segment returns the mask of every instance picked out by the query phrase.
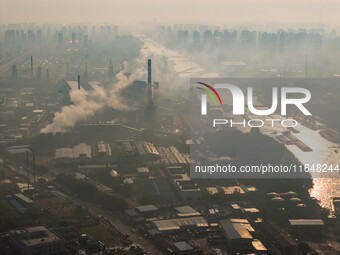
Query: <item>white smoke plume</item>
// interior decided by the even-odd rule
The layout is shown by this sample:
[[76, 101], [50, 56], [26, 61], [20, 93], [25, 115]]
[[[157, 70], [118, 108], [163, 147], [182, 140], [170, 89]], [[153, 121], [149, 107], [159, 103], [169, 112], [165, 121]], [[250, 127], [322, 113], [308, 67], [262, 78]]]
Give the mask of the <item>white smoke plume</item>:
[[[134, 80], [139, 79], [145, 74], [145, 65], [149, 54], [147, 49], [141, 48], [139, 57], [134, 62], [132, 67], [130, 68], [127, 63], [123, 63], [124, 68], [116, 76], [117, 82], [110, 87], [106, 88], [94, 85], [95, 89], [87, 94], [89, 96], [85, 96], [81, 90], [71, 91], [69, 96], [72, 102], [72, 105], [63, 106], [60, 112], [56, 113], [52, 123], [41, 129], [39, 133], [63, 133], [68, 131], [74, 127], [78, 123], [87, 119], [106, 106], [110, 107], [117, 110], [126, 111], [134, 110], [132, 108], [124, 103], [120, 95], [121, 90], [130, 85]], [[129, 76], [125, 75], [128, 71], [132, 72]]]

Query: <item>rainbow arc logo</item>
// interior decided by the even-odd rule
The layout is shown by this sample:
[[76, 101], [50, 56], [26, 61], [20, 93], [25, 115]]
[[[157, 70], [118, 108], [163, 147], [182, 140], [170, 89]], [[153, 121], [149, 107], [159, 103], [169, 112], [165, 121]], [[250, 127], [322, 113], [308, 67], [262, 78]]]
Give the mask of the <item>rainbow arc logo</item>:
[[223, 104], [221, 98], [219, 94], [216, 90], [215, 88], [210, 85], [206, 83], [200, 82], [196, 82], [199, 84], [205, 87], [195, 87], [198, 89], [206, 93], [212, 100], [215, 106], [216, 104], [217, 106], [217, 102], [216, 97], [218, 100], [220, 105], [222, 106]]

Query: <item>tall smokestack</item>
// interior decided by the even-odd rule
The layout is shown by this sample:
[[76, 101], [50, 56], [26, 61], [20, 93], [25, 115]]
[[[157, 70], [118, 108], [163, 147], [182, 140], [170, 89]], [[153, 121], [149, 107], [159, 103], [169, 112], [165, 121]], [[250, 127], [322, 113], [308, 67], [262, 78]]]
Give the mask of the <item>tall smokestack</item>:
[[148, 84], [151, 85], [152, 83], [152, 70], [151, 63], [151, 59], [148, 59]]
[[32, 161], [33, 167], [33, 177], [34, 179], [33, 178], [34, 182], [34, 193], [36, 193], [36, 176], [35, 161], [35, 155], [33, 152], [33, 157]]
[[305, 64], [305, 78], [307, 78], [308, 64], [308, 55], [306, 55]]
[[78, 75], [78, 90], [80, 90], [80, 75]]
[[113, 69], [112, 60], [110, 60], [109, 67], [109, 73], [112, 74], [113, 73]]
[[85, 75], [87, 75], [88, 69], [87, 61], [86, 60], [85, 67]]
[[34, 78], [33, 69], [33, 57], [32, 55], [30, 61], [31, 75], [32, 80]]
[[29, 160], [28, 155], [29, 157], [28, 152], [28, 150], [26, 150], [26, 163], [27, 177], [27, 191], [29, 194]]
[[46, 70], [46, 80], [49, 81], [50, 76], [48, 67]]
[[147, 105], [149, 110], [153, 109], [154, 108], [153, 99], [152, 81], [152, 77], [151, 73], [152, 73], [151, 63], [151, 59], [148, 59], [148, 76], [147, 93]]
[[69, 76], [69, 63], [67, 63], [66, 77], [67, 80]]

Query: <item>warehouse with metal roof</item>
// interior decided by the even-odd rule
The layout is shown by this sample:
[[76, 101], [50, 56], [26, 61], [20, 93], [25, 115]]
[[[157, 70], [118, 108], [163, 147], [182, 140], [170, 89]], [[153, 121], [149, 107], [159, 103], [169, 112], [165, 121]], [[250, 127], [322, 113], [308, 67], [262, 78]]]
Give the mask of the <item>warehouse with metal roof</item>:
[[219, 223], [222, 228], [225, 235], [230, 244], [249, 244], [252, 242], [253, 238], [249, 231], [248, 230], [243, 224], [244, 223], [234, 223], [229, 220], [221, 220]]
[[210, 226], [204, 217], [199, 216], [199, 217], [178, 218], [178, 219], [157, 220], [152, 222], [154, 228], [160, 232], [169, 231], [174, 231], [179, 230], [183, 228], [187, 228], [191, 227], [196, 228], [206, 228]]

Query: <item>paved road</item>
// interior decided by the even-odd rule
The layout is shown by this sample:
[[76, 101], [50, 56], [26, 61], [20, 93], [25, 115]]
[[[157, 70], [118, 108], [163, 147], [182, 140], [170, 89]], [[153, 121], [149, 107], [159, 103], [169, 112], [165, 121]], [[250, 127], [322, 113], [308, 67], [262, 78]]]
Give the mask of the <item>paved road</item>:
[[73, 196], [69, 196], [64, 193], [60, 191], [55, 191], [60, 195], [66, 197], [72, 201], [87, 207], [89, 212], [93, 214], [100, 215], [104, 217], [111, 222], [114, 227], [123, 233], [129, 235], [129, 239], [133, 242], [140, 245], [141, 246], [151, 254], [159, 255], [163, 254], [154, 244], [151, 240], [145, 238], [137, 232], [133, 231], [131, 231], [131, 227], [122, 220], [120, 216], [100, 207], [92, 203], [87, 202], [79, 199], [79, 198]]
[[[159, 255], [164, 254], [153, 244], [152, 240], [146, 239], [140, 234], [136, 231], [130, 231], [133, 229], [129, 225], [124, 222], [119, 215], [115, 214], [92, 203], [81, 200], [77, 197], [68, 195], [59, 190], [54, 191], [60, 195], [67, 198], [75, 203], [77, 203], [86, 207], [87, 207], [89, 212], [96, 215], [100, 215], [104, 217], [111, 222], [114, 227], [123, 233], [129, 235], [129, 239], [133, 242], [141, 246], [153, 255]], [[23, 174], [23, 171], [18, 172], [14, 166], [7, 165], [7, 169], [9, 169], [19, 174]], [[34, 176], [30, 175], [30, 182], [33, 183], [33, 177]], [[47, 177], [45, 176], [36, 176], [36, 180], [40, 177]]]

